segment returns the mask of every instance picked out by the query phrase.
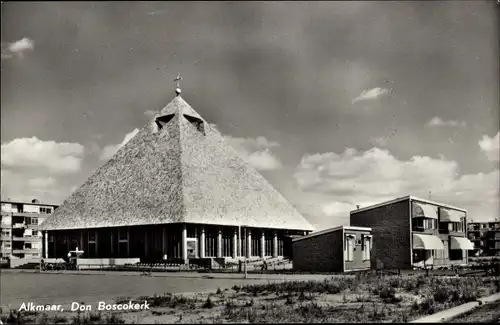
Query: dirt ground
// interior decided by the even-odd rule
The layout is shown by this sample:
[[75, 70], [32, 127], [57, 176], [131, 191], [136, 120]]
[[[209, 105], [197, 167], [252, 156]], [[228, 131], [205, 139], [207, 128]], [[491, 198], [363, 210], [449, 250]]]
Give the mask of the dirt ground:
[[116, 303], [127, 303], [131, 300], [138, 303], [148, 302], [151, 310], [121, 313], [103, 312], [84, 312], [79, 314], [74, 312], [48, 313], [2, 314], [2, 322], [7, 323], [29, 324], [38, 323], [74, 323], [78, 324], [101, 323], [229, 323], [301, 323], [380, 322], [407, 322], [497, 292], [500, 278], [458, 278], [454, 277], [394, 276], [380, 277], [334, 277], [320, 281], [299, 281], [271, 282], [251, 285], [235, 284], [229, 288], [222, 288], [206, 293], [184, 294], [168, 294], [138, 297], [116, 297]]

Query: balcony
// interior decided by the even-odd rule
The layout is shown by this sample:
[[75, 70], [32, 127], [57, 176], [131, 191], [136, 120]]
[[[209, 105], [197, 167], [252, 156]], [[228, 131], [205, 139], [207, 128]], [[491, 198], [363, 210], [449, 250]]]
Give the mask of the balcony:
[[17, 217], [30, 217], [38, 215], [38, 213], [26, 212], [14, 212], [13, 211], [12, 216]]
[[25, 224], [21, 223], [16, 223], [12, 225], [12, 228], [17, 229], [23, 229], [27, 227]]
[[40, 253], [41, 251], [41, 249], [33, 248], [26, 248], [24, 249], [12, 249], [12, 253], [15, 254], [29, 254]]
[[439, 232], [441, 234], [447, 234], [453, 236], [458, 236], [463, 237], [465, 234], [465, 232], [457, 229], [452, 229], [440, 227]]
[[12, 241], [16, 241], [31, 242], [38, 242], [42, 240], [42, 238], [38, 236], [21, 236], [23, 237], [17, 236], [13, 236], [12, 239]]

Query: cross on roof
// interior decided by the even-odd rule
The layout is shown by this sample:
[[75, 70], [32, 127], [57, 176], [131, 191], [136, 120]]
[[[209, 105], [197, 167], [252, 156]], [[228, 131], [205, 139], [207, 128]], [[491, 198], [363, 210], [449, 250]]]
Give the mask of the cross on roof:
[[179, 72], [174, 80], [175, 83], [176, 81], [177, 88], [180, 88], [179, 83], [179, 81], [183, 79], [180, 75]]

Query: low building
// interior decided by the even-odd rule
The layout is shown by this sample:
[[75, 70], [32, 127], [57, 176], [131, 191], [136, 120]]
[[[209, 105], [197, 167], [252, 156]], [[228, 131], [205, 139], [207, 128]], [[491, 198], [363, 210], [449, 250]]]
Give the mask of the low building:
[[474, 253], [475, 256], [500, 256], [500, 221], [484, 221], [482, 222], [472, 222], [468, 223], [468, 236], [469, 240], [474, 243], [475, 248]]
[[342, 226], [337, 227], [313, 233], [293, 239], [293, 268], [298, 271], [315, 272], [344, 272], [364, 270], [369, 270], [371, 267], [371, 260], [372, 237], [371, 228], [364, 227]]
[[406, 196], [386, 202], [354, 210], [350, 214], [350, 222], [351, 226], [371, 227], [376, 240], [373, 245], [372, 262], [375, 268], [398, 269], [410, 269], [416, 267], [448, 267], [454, 265], [467, 265], [468, 250], [473, 250], [473, 245], [466, 235], [466, 210], [448, 205], [410, 196]]
[[58, 207], [55, 205], [40, 203], [36, 198], [30, 202], [14, 202], [9, 200], [1, 201], [1, 220], [0, 225], [1, 229], [0, 246], [0, 260], [3, 262], [11, 261], [15, 265], [17, 260], [24, 260], [39, 259], [42, 255], [42, 235], [38, 228], [41, 223]]

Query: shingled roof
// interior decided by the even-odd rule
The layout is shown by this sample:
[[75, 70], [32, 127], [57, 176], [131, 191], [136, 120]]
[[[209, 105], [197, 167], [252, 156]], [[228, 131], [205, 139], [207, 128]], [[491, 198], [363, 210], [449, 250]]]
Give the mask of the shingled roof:
[[279, 193], [269, 184], [265, 178], [243, 160], [231, 146], [226, 143], [222, 135], [208, 123], [188, 104], [178, 95], [108, 161], [104, 164], [48, 218], [39, 226], [43, 230], [76, 229], [173, 223], [189, 223], [254, 227], [297, 230], [314, 230], [311, 224]]

